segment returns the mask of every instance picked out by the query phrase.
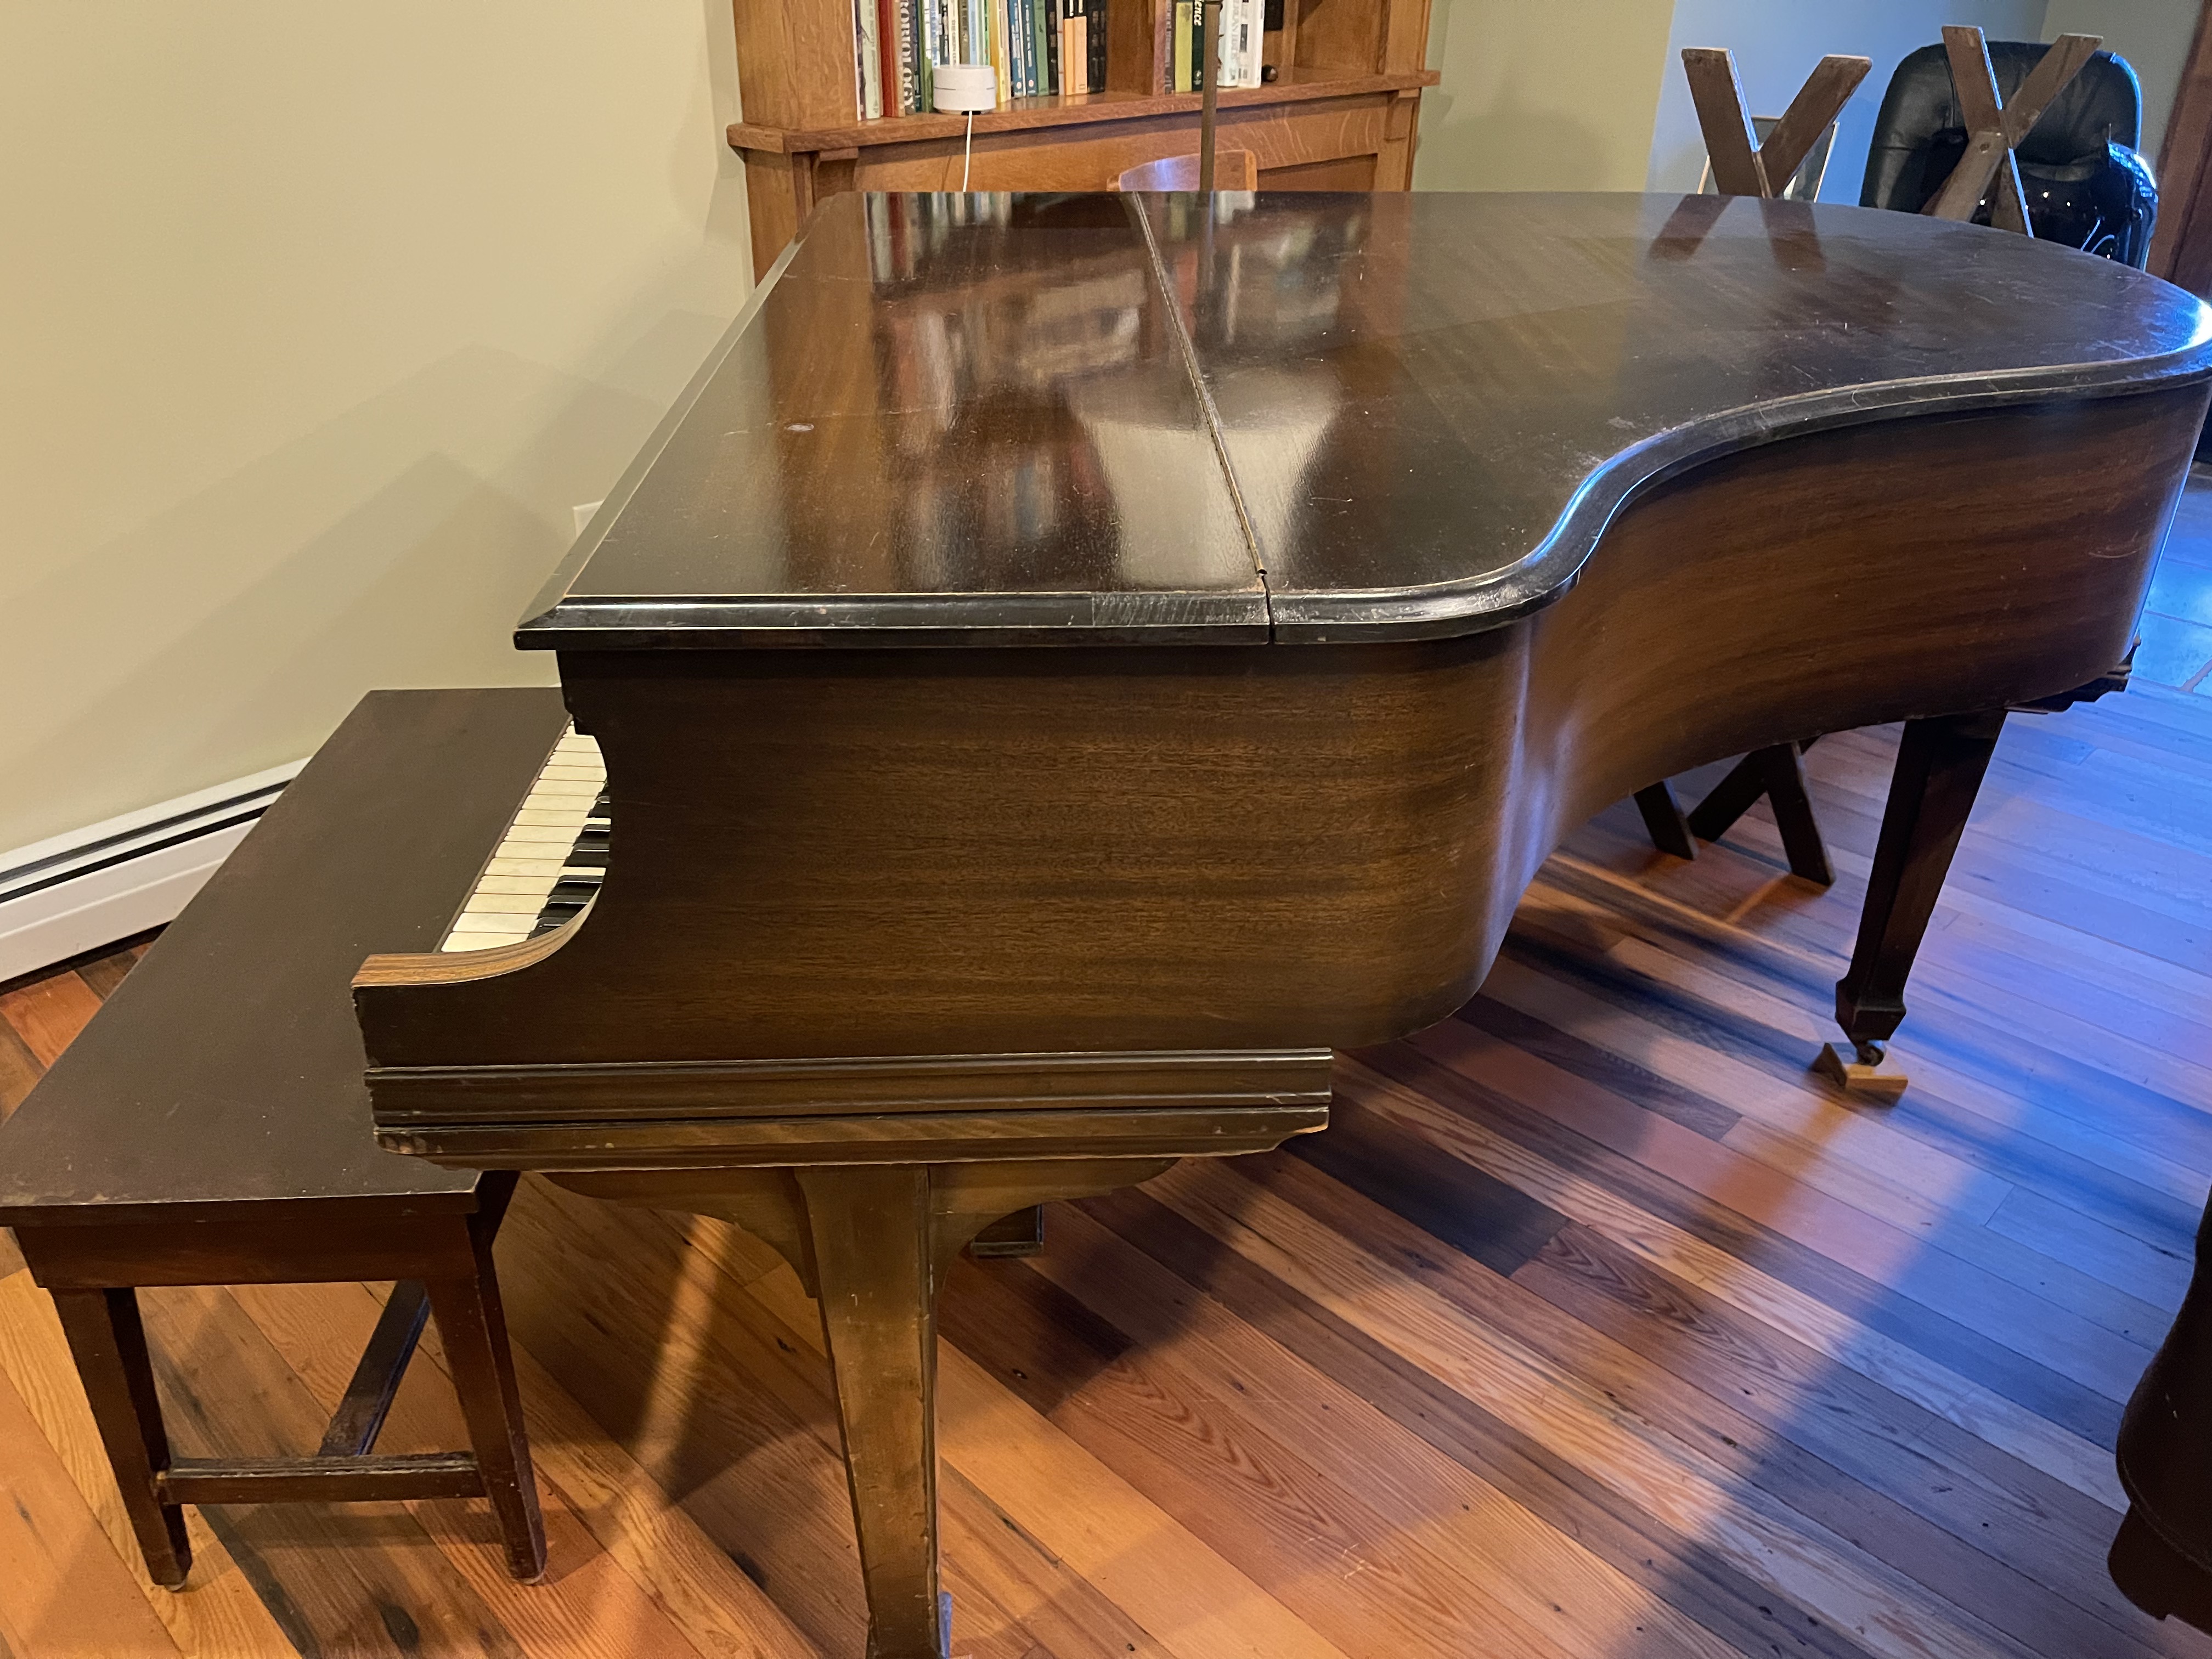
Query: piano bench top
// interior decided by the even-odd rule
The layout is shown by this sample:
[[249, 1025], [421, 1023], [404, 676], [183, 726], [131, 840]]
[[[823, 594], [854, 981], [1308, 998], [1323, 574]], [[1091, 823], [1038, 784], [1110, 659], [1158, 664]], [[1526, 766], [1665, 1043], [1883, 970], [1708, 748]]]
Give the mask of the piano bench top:
[[0, 1225], [128, 1224], [174, 1221], [367, 1221], [474, 1212], [487, 1176], [381, 1152], [374, 1141], [349, 981], [365, 957], [377, 951], [432, 951], [568, 719], [556, 690], [379, 691], [366, 696], [0, 1128]]

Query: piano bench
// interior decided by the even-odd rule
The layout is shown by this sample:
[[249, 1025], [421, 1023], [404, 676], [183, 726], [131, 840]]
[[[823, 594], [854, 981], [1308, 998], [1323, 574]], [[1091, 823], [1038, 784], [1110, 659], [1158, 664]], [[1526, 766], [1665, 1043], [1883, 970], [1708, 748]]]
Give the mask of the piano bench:
[[[567, 720], [555, 691], [377, 692], [362, 702], [0, 1128], [0, 1225], [11, 1226], [34, 1280], [51, 1293], [150, 1577], [174, 1589], [191, 1567], [181, 1505], [486, 1497], [500, 1524], [509, 1571], [526, 1581], [544, 1572], [544, 1537], [491, 1251], [516, 1178], [512, 1173], [447, 1170], [375, 1146], [349, 987], [361, 960], [380, 949], [432, 949], [476, 878], [480, 861]], [[394, 1280], [395, 1286], [314, 1456], [199, 1459], [171, 1455], [136, 1292], [143, 1286]], [[374, 1445], [426, 1319], [434, 1317], [473, 1449], [377, 1456]]]

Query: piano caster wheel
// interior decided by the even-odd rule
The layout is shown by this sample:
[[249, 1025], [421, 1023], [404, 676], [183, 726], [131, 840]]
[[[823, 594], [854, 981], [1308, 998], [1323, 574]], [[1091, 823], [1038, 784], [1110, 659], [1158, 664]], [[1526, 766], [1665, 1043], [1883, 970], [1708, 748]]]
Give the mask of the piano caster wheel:
[[1812, 1070], [1832, 1079], [1849, 1093], [1871, 1098], [1884, 1103], [1893, 1103], [1905, 1092], [1910, 1079], [1901, 1073], [1880, 1069], [1887, 1055], [1880, 1043], [1868, 1042], [1860, 1044], [1827, 1043], [1813, 1063]]

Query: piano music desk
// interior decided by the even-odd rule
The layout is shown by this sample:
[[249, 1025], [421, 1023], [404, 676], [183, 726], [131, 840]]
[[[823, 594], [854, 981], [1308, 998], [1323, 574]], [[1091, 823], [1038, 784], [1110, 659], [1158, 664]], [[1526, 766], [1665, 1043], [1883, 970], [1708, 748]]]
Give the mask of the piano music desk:
[[[543, 1571], [545, 1547], [490, 1251], [515, 1176], [453, 1170], [380, 1152], [373, 1137], [348, 981], [368, 949], [400, 937], [434, 942], [476, 876], [481, 853], [566, 719], [554, 691], [376, 692], [362, 703], [0, 1130], [0, 1224], [13, 1227], [33, 1275], [52, 1296], [150, 1576], [176, 1589], [190, 1571], [181, 1504], [489, 1497], [514, 1575], [530, 1579]], [[134, 1292], [143, 1285], [349, 1281], [398, 1281], [315, 1458], [178, 1459], [169, 1450]], [[427, 1316], [434, 1314], [474, 1449], [409, 1456], [374, 1456], [373, 1445]]]

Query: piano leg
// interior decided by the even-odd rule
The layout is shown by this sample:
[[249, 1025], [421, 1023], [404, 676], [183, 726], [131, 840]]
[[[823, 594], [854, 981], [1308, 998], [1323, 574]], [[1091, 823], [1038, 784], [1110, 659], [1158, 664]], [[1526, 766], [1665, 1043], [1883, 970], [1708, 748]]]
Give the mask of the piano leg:
[[744, 1227], [786, 1256], [818, 1304], [836, 1400], [871, 1626], [867, 1659], [948, 1659], [951, 1603], [940, 1587], [935, 1416], [937, 1294], [955, 1257], [981, 1231], [1042, 1202], [1092, 1195], [1152, 1179], [1179, 1159], [1158, 1154], [1111, 1158], [751, 1168], [552, 1172], [556, 1183], [603, 1200], [719, 1216]]
[[2212, 1504], [2204, 1495], [2212, 1490], [2212, 1208], [2197, 1235], [2195, 1276], [2175, 1321], [2131, 1395], [2118, 1432], [2115, 1462], [2130, 1506], [2108, 1555], [2108, 1569], [2118, 1587], [2136, 1604], [2159, 1619], [2174, 1615], [2201, 1630], [2212, 1631]]
[[948, 1659], [950, 1603], [939, 1589], [935, 1414], [937, 1270], [927, 1166], [857, 1165], [799, 1170], [824, 1338], [832, 1370], [871, 1623], [870, 1659]]
[[1901, 1073], [1881, 1071], [1886, 1043], [1905, 1017], [1904, 988], [2002, 726], [2004, 710], [1908, 721], [1898, 756], [1854, 953], [1847, 973], [1837, 986], [1837, 1016], [1848, 1043], [1827, 1045], [1814, 1066], [1850, 1090], [1893, 1102], [1908, 1081]]

